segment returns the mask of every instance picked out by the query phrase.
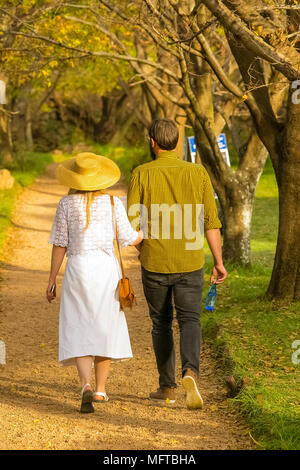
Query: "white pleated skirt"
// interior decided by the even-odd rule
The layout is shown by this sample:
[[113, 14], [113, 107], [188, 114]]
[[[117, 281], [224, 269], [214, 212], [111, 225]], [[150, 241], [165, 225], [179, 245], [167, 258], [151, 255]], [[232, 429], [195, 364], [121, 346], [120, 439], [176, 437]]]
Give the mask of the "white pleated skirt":
[[121, 276], [120, 267], [117, 259], [114, 254], [110, 255], [101, 250], [95, 250], [82, 254], [72, 255], [67, 260], [62, 288], [59, 319], [59, 361], [63, 366], [75, 365], [75, 358], [82, 356], [100, 356], [110, 358], [114, 361], [126, 360], [132, 357], [132, 352], [125, 314], [120, 308], [118, 293], [118, 282]]

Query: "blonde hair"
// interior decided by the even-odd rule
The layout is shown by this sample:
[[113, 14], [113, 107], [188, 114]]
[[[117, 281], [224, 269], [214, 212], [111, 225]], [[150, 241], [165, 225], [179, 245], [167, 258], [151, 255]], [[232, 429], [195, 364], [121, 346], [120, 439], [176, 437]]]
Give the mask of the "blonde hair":
[[101, 190], [87, 191], [82, 190], [78, 190], [71, 188], [70, 189], [68, 193], [69, 194], [81, 194], [81, 196], [83, 196], [86, 203], [86, 225], [84, 229], [85, 230], [88, 228], [90, 220], [90, 208], [94, 200], [95, 196], [99, 195], [103, 195], [105, 193]]

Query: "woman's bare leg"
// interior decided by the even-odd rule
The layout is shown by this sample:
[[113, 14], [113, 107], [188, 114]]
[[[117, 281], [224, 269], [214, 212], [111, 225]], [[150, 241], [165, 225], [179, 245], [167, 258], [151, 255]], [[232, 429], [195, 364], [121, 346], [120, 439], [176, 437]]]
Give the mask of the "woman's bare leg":
[[[88, 383], [90, 384], [91, 382], [91, 376], [93, 357], [91, 356], [85, 356], [81, 357], [77, 357], [76, 360], [76, 364], [81, 384], [81, 387]], [[91, 389], [91, 387], [86, 387], [86, 390]]]
[[[105, 386], [107, 378], [109, 374], [111, 359], [104, 357], [95, 356], [95, 362], [94, 360], [95, 372], [96, 388], [96, 392], [101, 392], [105, 393]], [[99, 396], [98, 397], [94, 397], [98, 400], [100, 400], [104, 398], [100, 396]]]

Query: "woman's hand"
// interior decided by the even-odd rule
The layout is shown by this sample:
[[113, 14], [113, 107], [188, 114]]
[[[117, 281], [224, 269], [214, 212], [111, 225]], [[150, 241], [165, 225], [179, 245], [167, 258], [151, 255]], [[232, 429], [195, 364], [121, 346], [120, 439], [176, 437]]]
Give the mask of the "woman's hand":
[[55, 283], [55, 279], [53, 280], [50, 279], [49, 282], [48, 287], [46, 293], [46, 297], [49, 303], [50, 303], [56, 298], [56, 284], [53, 292], [51, 292], [51, 289]]
[[48, 287], [46, 292], [46, 296], [49, 303], [56, 298], [56, 286], [54, 289], [53, 293], [50, 292], [51, 289], [56, 282], [56, 277], [58, 273], [64, 258], [67, 248], [68, 247], [63, 247], [55, 245], [54, 244], [52, 250], [51, 263], [51, 267], [49, 277], [49, 282]]

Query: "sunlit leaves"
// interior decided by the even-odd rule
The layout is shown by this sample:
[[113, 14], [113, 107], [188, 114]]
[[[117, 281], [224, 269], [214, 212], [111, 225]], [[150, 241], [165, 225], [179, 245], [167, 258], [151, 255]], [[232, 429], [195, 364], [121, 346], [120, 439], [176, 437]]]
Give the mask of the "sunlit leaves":
[[[126, 79], [128, 67], [127, 63], [117, 64], [100, 58], [96, 59], [89, 55], [84, 51], [95, 51], [116, 52], [116, 46], [109, 37], [93, 24], [99, 20], [87, 8], [59, 7], [57, 3], [49, 0], [39, 2], [28, 0], [21, 3], [19, 2], [0, 2], [4, 9], [0, 14], [0, 19], [4, 18], [0, 39], [2, 69], [7, 79], [9, 88], [21, 87], [28, 82], [38, 89], [51, 86], [53, 73], [62, 72], [62, 79], [59, 85], [66, 93], [68, 88], [73, 89], [75, 84], [83, 89], [97, 93], [104, 93], [112, 89], [116, 85], [118, 77], [121, 73]], [[132, 43], [132, 33], [125, 28], [116, 26], [115, 31], [120, 39], [125, 41], [126, 46], [130, 48]], [[107, 10], [97, 2], [90, 1], [89, 5], [97, 10], [97, 15], [107, 15]], [[17, 28], [11, 18], [18, 18], [22, 26]], [[5, 31], [13, 31], [17, 29], [16, 34], [7, 35]], [[76, 2], [77, 6], [85, 2]], [[43, 38], [47, 38], [46, 42]]]

